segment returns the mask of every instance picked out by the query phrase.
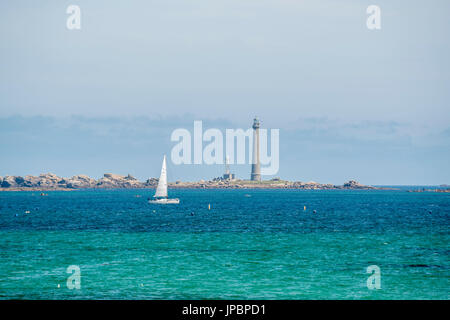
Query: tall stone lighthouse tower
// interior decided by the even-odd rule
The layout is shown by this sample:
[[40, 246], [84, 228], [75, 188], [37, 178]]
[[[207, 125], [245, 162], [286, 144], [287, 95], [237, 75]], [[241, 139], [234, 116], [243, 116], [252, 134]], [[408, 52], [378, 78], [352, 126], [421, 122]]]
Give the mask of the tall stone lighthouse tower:
[[261, 181], [260, 166], [260, 158], [259, 137], [259, 133], [260, 123], [257, 117], [255, 117], [252, 128], [253, 128], [253, 156], [252, 163], [251, 180], [254, 181]]

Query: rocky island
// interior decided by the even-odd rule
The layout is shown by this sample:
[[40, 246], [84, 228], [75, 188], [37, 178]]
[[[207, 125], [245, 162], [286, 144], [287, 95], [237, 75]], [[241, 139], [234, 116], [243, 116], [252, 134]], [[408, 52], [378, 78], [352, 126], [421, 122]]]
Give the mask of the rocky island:
[[[127, 189], [156, 188], [158, 182], [158, 178], [151, 178], [143, 182], [138, 180], [130, 175], [125, 176], [111, 173], [105, 173], [101, 178], [97, 180], [86, 175], [76, 175], [70, 178], [63, 178], [51, 173], [48, 173], [37, 176], [28, 175], [24, 177], [18, 176], [10, 176], [0, 177], [0, 191], [39, 191], [62, 190], [95, 189]], [[206, 181], [202, 180], [195, 182], [187, 182], [177, 181], [173, 183], [169, 183], [169, 188], [173, 189], [180, 188], [188, 188], [216, 189], [220, 188], [227, 189], [304, 189], [308, 190], [331, 189], [358, 189], [362, 190], [381, 189], [375, 187], [363, 185], [357, 182], [352, 180], [341, 185], [325, 184], [321, 184], [313, 181], [307, 182], [282, 180], [278, 178], [259, 182], [246, 180], [231, 180], [220, 178]]]

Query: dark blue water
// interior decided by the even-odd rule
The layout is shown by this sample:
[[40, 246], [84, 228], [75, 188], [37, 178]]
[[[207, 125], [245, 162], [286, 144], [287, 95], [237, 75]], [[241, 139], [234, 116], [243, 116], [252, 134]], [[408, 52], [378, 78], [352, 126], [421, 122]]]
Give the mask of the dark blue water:
[[[443, 193], [412, 193], [401, 191], [212, 190], [172, 190], [170, 196], [181, 198], [181, 205], [149, 205], [146, 200], [152, 194], [150, 190], [48, 192], [48, 196], [40, 196], [40, 192], [0, 192], [0, 298], [65, 298], [192, 299], [224, 298], [345, 299], [447, 299], [450, 286], [449, 236], [450, 212], [450, 195]], [[82, 289], [69, 290], [66, 285], [68, 265], [79, 265], [82, 276]], [[368, 290], [366, 268], [376, 264], [381, 270], [381, 290]]]

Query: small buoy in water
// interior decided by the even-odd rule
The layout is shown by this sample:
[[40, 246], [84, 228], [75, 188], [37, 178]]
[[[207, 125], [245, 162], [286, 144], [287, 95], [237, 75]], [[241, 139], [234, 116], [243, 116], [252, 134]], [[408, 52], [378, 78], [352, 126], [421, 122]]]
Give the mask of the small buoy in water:
[[194, 212], [191, 212], [191, 216], [195, 215], [194, 214]]
[[212, 205], [208, 204], [208, 210], [212, 209], [211, 208], [211, 206]]
[[59, 285], [58, 283], [57, 288], [60, 288], [60, 284]]
[[27, 210], [26, 212], [25, 210], [25, 214], [29, 214], [31, 212]]
[[16, 212], [15, 216], [18, 217], [19, 216]]
[[153, 210], [153, 213], [157, 212], [155, 211], [157, 210]]
[[304, 211], [306, 211], [306, 206], [304, 206]]
[[314, 215], [316, 212], [316, 210], [313, 210]]
[[144, 285], [143, 286], [142, 282], [140, 286], [143, 287]]

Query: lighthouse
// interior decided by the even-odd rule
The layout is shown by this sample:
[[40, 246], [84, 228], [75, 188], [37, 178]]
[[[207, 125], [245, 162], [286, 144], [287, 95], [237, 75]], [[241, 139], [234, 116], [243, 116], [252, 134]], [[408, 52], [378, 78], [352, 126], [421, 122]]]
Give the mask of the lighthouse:
[[254, 181], [261, 181], [260, 166], [260, 158], [259, 137], [259, 133], [260, 123], [257, 117], [255, 117], [252, 128], [253, 128], [253, 150], [252, 163], [251, 180]]

